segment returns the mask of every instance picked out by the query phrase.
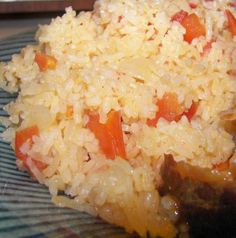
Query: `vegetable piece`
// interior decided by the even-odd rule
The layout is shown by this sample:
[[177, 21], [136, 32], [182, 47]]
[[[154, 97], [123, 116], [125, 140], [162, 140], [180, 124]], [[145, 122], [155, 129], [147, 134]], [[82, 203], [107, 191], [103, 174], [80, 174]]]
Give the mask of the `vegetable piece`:
[[185, 28], [186, 32], [184, 35], [184, 40], [188, 42], [189, 43], [191, 43], [193, 39], [197, 38], [201, 36], [205, 36], [206, 32], [205, 30], [205, 26], [201, 24], [199, 19], [197, 15], [194, 13], [188, 15], [188, 13], [183, 10], [180, 10], [182, 11], [176, 13], [172, 18], [172, 21], [177, 21]]
[[40, 161], [32, 159], [32, 160], [34, 164], [39, 170], [40, 171], [44, 170], [47, 166], [48, 165]]
[[112, 140], [111, 136], [106, 127], [105, 124], [100, 123], [99, 120], [99, 114], [95, 113], [89, 113], [89, 122], [87, 123], [87, 127], [92, 131], [97, 139], [98, 139], [100, 147], [103, 152], [109, 159], [113, 159], [115, 158], [115, 154], [114, 145], [112, 142]]
[[71, 105], [67, 106], [66, 115], [67, 118], [71, 118], [73, 115], [73, 107], [74, 106]]
[[118, 23], [120, 23], [123, 18], [124, 17], [120, 15], [118, 18]]
[[[23, 162], [27, 169], [28, 167], [27, 162], [28, 158], [27, 154], [25, 154], [21, 152], [21, 148], [23, 144], [28, 142], [30, 147], [32, 146], [33, 142], [32, 140], [33, 136], [38, 136], [39, 134], [39, 130], [37, 126], [35, 124], [34, 126], [26, 128], [20, 131], [18, 131], [16, 132], [15, 141], [15, 153], [17, 158]], [[37, 168], [40, 170], [46, 169], [47, 165], [37, 160], [32, 159], [32, 160]]]
[[213, 169], [219, 171], [219, 172], [228, 170], [229, 168], [229, 160], [227, 160], [221, 163], [217, 164], [216, 163], [213, 167]]
[[171, 20], [174, 21], [176, 21], [180, 23], [182, 22], [184, 18], [188, 16], [188, 13], [186, 11], [182, 10], [178, 12], [173, 16], [172, 16]]
[[184, 40], [188, 42], [189, 43], [191, 43], [193, 39], [197, 38], [201, 36], [205, 36], [206, 32], [205, 30], [205, 26], [201, 24], [199, 19], [197, 15], [194, 13], [193, 13], [189, 15], [185, 17], [184, 17], [181, 23], [181, 25], [185, 28], [186, 32], [184, 35]]
[[228, 6], [232, 7], [236, 7], [236, 2], [230, 2], [229, 1]]
[[232, 34], [234, 37], [236, 34], [236, 19], [232, 13], [228, 10], [225, 10], [225, 12], [228, 22], [228, 26], [229, 30]]
[[112, 110], [108, 115], [107, 123], [103, 124], [99, 122], [99, 114], [90, 112], [88, 113], [89, 119], [87, 126], [95, 135], [99, 142], [101, 149], [106, 156], [110, 159], [115, 159], [116, 156], [119, 156], [125, 159], [126, 159], [125, 145], [124, 144], [122, 129], [121, 124], [121, 117], [120, 112], [117, 112]]
[[188, 119], [190, 122], [196, 113], [198, 107], [198, 103], [193, 101], [189, 109], [188, 109], [184, 111], [184, 110], [183, 106], [179, 104], [177, 96], [175, 93], [165, 93], [162, 99], [161, 99], [157, 101], [158, 111], [156, 114], [155, 118], [147, 120], [147, 125], [153, 127], [155, 127], [157, 123], [160, 118], [163, 118], [170, 122], [174, 121], [178, 122], [184, 114]]
[[123, 158], [126, 158], [126, 154], [124, 142], [123, 137], [121, 121], [121, 117], [120, 113], [113, 110], [109, 113], [108, 118], [106, 125], [106, 126], [108, 130], [111, 134], [113, 142], [115, 145], [114, 150], [115, 148], [115, 154]]
[[33, 136], [38, 136], [39, 134], [39, 130], [37, 126], [32, 126], [16, 132], [15, 141], [15, 149], [16, 157], [24, 162], [26, 162], [27, 158], [27, 155], [22, 153], [21, 150], [22, 145], [27, 142], [28, 142], [30, 147], [32, 146], [33, 142], [32, 140]]
[[47, 55], [40, 53], [36, 53], [35, 57], [35, 61], [38, 65], [41, 71], [45, 71], [49, 69], [52, 70], [56, 68], [57, 60], [52, 56]]
[[193, 101], [190, 107], [187, 111], [184, 111], [182, 115], [184, 115], [189, 119], [187, 120], [191, 121], [193, 117], [196, 113], [198, 107], [198, 103], [197, 103]]
[[197, 8], [198, 5], [195, 3], [191, 3], [190, 1], [189, 6], [193, 9]]
[[211, 40], [210, 42], [209, 40], [203, 48], [203, 53], [202, 51], [201, 56], [204, 56], [209, 53], [212, 47], [212, 43], [216, 42], [214, 41], [216, 40]]
[[147, 121], [147, 125], [155, 127], [159, 119], [162, 118], [166, 119], [168, 121], [176, 121], [180, 120], [181, 117], [184, 110], [182, 106], [179, 104], [177, 95], [174, 93], [165, 93], [162, 99], [158, 100], [157, 102], [158, 110], [156, 114], [154, 119], [148, 119]]

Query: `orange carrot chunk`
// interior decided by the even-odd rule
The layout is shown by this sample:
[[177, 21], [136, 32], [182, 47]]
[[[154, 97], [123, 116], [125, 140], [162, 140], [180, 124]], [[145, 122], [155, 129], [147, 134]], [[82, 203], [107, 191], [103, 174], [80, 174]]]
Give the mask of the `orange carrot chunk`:
[[115, 159], [116, 156], [119, 156], [125, 159], [126, 159], [125, 144], [124, 146], [123, 134], [121, 124], [121, 117], [120, 113], [115, 111], [111, 111], [108, 115], [107, 123], [103, 124], [99, 122], [99, 114], [97, 113], [90, 112], [88, 113], [89, 119], [87, 126], [94, 134], [97, 139], [98, 139], [99, 143], [101, 149], [108, 159]]
[[16, 132], [15, 141], [15, 149], [16, 157], [24, 162], [26, 162], [27, 158], [27, 155], [22, 153], [21, 150], [22, 145], [27, 142], [28, 142], [30, 147], [32, 146], [33, 142], [32, 140], [33, 136], [38, 136], [39, 134], [39, 130], [37, 126], [32, 126]]
[[180, 23], [182, 22], [184, 18], [188, 16], [188, 13], [186, 11], [182, 10], [178, 12], [173, 16], [172, 16], [171, 20], [174, 21], [176, 21]]
[[163, 118], [167, 120], [168, 121], [178, 121], [181, 117], [184, 110], [182, 106], [179, 104], [177, 95], [174, 93], [165, 93], [162, 99], [158, 100], [157, 102], [158, 110], [156, 114], [154, 119], [148, 119], [147, 121], [147, 125], [154, 127], [156, 126], [156, 124], [160, 118]]
[[56, 68], [57, 60], [52, 56], [47, 55], [40, 53], [36, 53], [35, 57], [35, 61], [38, 65], [41, 71], [52, 70]]
[[100, 147], [104, 154], [110, 159], [114, 159], [115, 157], [114, 146], [112, 142], [111, 143], [112, 139], [110, 133], [109, 134], [107, 130], [105, 124], [100, 123], [99, 120], [99, 114], [95, 113], [90, 113], [88, 114], [89, 118], [89, 122], [88, 120], [87, 126], [94, 134], [97, 139], [98, 139]]
[[[35, 124], [34, 126], [26, 128], [20, 131], [18, 131], [16, 132], [15, 141], [15, 153], [17, 158], [23, 162], [26, 168], [30, 171], [27, 164], [28, 157], [27, 154], [22, 153], [21, 148], [24, 143], [29, 143], [30, 148], [33, 144], [33, 139], [32, 141], [33, 136], [38, 136], [39, 134], [39, 130], [37, 126]], [[48, 166], [44, 163], [33, 159], [32, 160], [35, 165], [40, 171], [46, 168]], [[34, 177], [32, 173], [31, 172], [32, 177]]]
[[116, 155], [126, 159], [126, 154], [124, 142], [122, 128], [121, 121], [121, 117], [120, 112], [117, 112], [113, 110], [109, 113], [108, 118], [108, 119], [106, 123], [106, 127], [109, 132], [110, 132], [114, 146], [115, 152]]
[[185, 17], [184, 17], [181, 23], [184, 28], [185, 28], [186, 32], [184, 35], [184, 40], [188, 42], [189, 43], [191, 43], [193, 39], [197, 38], [201, 36], [205, 36], [206, 32], [205, 30], [205, 26], [201, 24], [199, 19], [197, 15], [194, 13], [193, 13], [189, 15]]
[[227, 160], [223, 162], [218, 164], [213, 165], [213, 169], [219, 171], [219, 172], [224, 171], [229, 169], [229, 160]]
[[229, 31], [233, 34], [231, 35], [235, 36], [236, 34], [236, 19], [232, 13], [228, 10], [225, 10], [226, 17], [227, 17]]
[[32, 160], [34, 164], [39, 170], [40, 171], [45, 170], [43, 169], [47, 168], [48, 165], [40, 161], [33, 159]]
[[155, 127], [157, 123], [160, 118], [163, 118], [169, 122], [174, 121], [178, 122], [184, 114], [188, 119], [190, 122], [196, 113], [198, 107], [198, 103], [193, 101], [189, 109], [185, 110], [181, 104], [179, 104], [177, 95], [174, 93], [165, 93], [162, 99], [158, 100], [157, 102], [158, 110], [155, 116], [155, 118], [147, 120], [147, 125], [153, 127]]
[[120, 15], [118, 18], [118, 23], [120, 23], [123, 18], [124, 17]]
[[191, 3], [190, 1], [189, 6], [193, 9], [197, 8], [198, 5], [195, 3]]
[[187, 120], [191, 121], [193, 117], [196, 113], [198, 107], [198, 103], [194, 102], [193, 101], [190, 107], [187, 111], [184, 111], [182, 115], [184, 115], [189, 119]]
[[73, 106], [72, 105], [68, 105], [67, 108], [66, 112], [66, 116], [67, 118], [71, 118], [73, 115], [74, 109], [73, 111]]
[[232, 7], [236, 7], [236, 2], [230, 2], [229, 1], [228, 6]]
[[207, 55], [210, 51], [212, 47], [212, 43], [216, 42], [214, 41], [216, 40], [211, 40], [210, 42], [209, 40], [203, 48], [203, 53], [202, 51], [201, 56], [203, 56]]

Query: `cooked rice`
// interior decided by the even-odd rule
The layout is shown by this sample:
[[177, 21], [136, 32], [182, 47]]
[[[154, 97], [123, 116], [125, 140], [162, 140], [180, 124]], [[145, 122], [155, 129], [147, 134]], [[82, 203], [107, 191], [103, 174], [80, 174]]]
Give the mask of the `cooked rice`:
[[[33, 147], [25, 145], [20, 149], [30, 157], [43, 162], [48, 165], [42, 172], [29, 160], [28, 166], [38, 181], [48, 186], [53, 200], [57, 205], [74, 208], [100, 217], [109, 222], [125, 228], [129, 232], [136, 232], [145, 237], [148, 231], [151, 236], [174, 237], [177, 231], [174, 225], [176, 218], [168, 215], [168, 209], [172, 209], [173, 216], [173, 205], [165, 206], [169, 198], [161, 198], [156, 187], [158, 182], [153, 165], [163, 158], [164, 154], [172, 154], [177, 161], [183, 160], [193, 165], [210, 168], [215, 164], [225, 161], [233, 154], [235, 146], [231, 135], [226, 131], [219, 114], [235, 107], [235, 75], [228, 73], [236, 71], [236, 37], [232, 37], [226, 26], [227, 20], [223, 10], [228, 9], [236, 15], [235, 10], [227, 4], [231, 1], [216, 0], [212, 1], [197, 0], [191, 1], [198, 4], [198, 8], [192, 9], [187, 0], [144, 0], [140, 1], [130, 0], [97, 0], [92, 12], [82, 12], [77, 15], [71, 8], [67, 8], [64, 16], [55, 19], [48, 25], [40, 26], [36, 35], [37, 45], [30, 45], [24, 48], [19, 55], [13, 55], [11, 62], [0, 64], [0, 87], [10, 92], [19, 92], [17, 99], [4, 108], [9, 114], [10, 125], [2, 136], [11, 142], [14, 149], [15, 131], [35, 125], [40, 129], [40, 135], [33, 138]], [[114, 160], [108, 160], [100, 149], [98, 141], [92, 132], [85, 126], [88, 120], [85, 110], [95, 110], [99, 112], [101, 122], [106, 122], [108, 112], [112, 110], [121, 112], [127, 160], [118, 157]], [[146, 126], [146, 119], [155, 117], [157, 108], [155, 98], [162, 98], [166, 92], [173, 92], [177, 94], [179, 102], [189, 109], [192, 101], [199, 102], [197, 113], [190, 123], [184, 115], [179, 122], [169, 122], [164, 119], [159, 119], [157, 128]], [[177, 21], [171, 21], [171, 17], [181, 10], [196, 13], [206, 28], [206, 36], [195, 39], [190, 44], [183, 40], [185, 30]], [[56, 69], [41, 72], [34, 60], [36, 52], [42, 52], [57, 59]], [[203, 48], [210, 39], [216, 39], [209, 53], [202, 58]], [[73, 114], [69, 119], [66, 115], [68, 105], [73, 108]], [[64, 191], [65, 196], [58, 196], [58, 191]], [[4, 124], [8, 126], [9, 122], [3, 120]]]

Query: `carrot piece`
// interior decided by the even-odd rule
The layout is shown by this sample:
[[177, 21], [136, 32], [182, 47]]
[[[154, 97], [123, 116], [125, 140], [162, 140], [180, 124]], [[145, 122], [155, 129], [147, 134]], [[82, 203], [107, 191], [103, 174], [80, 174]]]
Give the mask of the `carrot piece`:
[[67, 118], [71, 118], [73, 114], [73, 106], [69, 105], [68, 107], [67, 105], [66, 116]]
[[124, 144], [123, 135], [121, 125], [121, 117], [119, 112], [111, 111], [108, 115], [107, 123], [103, 124], [99, 122], [99, 114], [90, 112], [88, 113], [89, 119], [87, 126], [95, 135], [99, 142], [101, 149], [108, 159], [115, 159], [116, 156], [119, 156], [125, 159], [126, 159], [125, 145]]
[[181, 23], [184, 28], [185, 28], [186, 32], [184, 35], [184, 40], [188, 42], [189, 43], [191, 43], [193, 39], [197, 38], [201, 36], [205, 36], [206, 32], [205, 30], [205, 26], [201, 24], [198, 16], [194, 13], [193, 13], [189, 15], [185, 17], [184, 17]]
[[219, 171], [219, 172], [224, 171], [229, 169], [229, 160], [227, 160], [223, 162], [218, 164], [213, 165], [213, 169]]
[[115, 158], [115, 154], [114, 145], [112, 142], [112, 140], [111, 136], [108, 132], [105, 125], [99, 122], [99, 114], [95, 113], [89, 113], [88, 116], [89, 116], [89, 120], [87, 124], [87, 126], [94, 134], [97, 139], [98, 139], [100, 147], [103, 152], [109, 159], [113, 159]]
[[121, 117], [120, 112], [118, 112], [113, 110], [109, 113], [108, 118], [106, 125], [107, 129], [110, 133], [114, 144], [115, 152], [116, 155], [126, 159], [126, 154], [124, 142], [122, 128], [121, 121]]
[[236, 7], [236, 2], [230, 2], [229, 1], [228, 6], [232, 7]]
[[184, 111], [182, 115], [184, 115], [189, 119], [187, 120], [191, 121], [193, 117], [196, 113], [198, 107], [198, 103], [197, 103], [193, 101], [190, 107], [187, 111]]
[[181, 117], [184, 110], [182, 106], [179, 104], [177, 95], [174, 93], [165, 93], [162, 99], [158, 100], [157, 102], [158, 110], [156, 114], [154, 119], [148, 119], [147, 121], [147, 125], [154, 127], [156, 126], [156, 124], [160, 118], [163, 118], [167, 120], [168, 121], [176, 121], [180, 120]]
[[40, 161], [33, 159], [32, 160], [34, 164], [40, 171], [44, 170], [47, 166], [48, 165]]
[[24, 143], [28, 142], [31, 147], [33, 143], [32, 139], [34, 135], [35, 136], [38, 136], [39, 134], [39, 130], [37, 126], [32, 126], [16, 132], [15, 141], [15, 149], [16, 157], [26, 163], [27, 155], [22, 153], [21, 151], [21, 147]]
[[202, 57], [209, 53], [212, 47], [212, 43], [216, 42], [214, 41], [216, 40], [211, 40], [210, 42], [209, 40], [203, 48], [203, 52], [201, 54]]
[[[33, 136], [38, 136], [39, 134], [39, 130], [37, 126], [35, 124], [34, 126], [26, 128], [20, 131], [18, 131], [16, 132], [15, 141], [15, 151], [16, 157], [22, 161], [31, 174], [32, 176], [32, 174], [29, 169], [27, 164], [28, 156], [25, 154], [21, 152], [21, 148], [24, 143], [28, 142], [30, 147], [33, 145], [33, 141], [32, 140]], [[33, 159], [32, 160], [35, 165], [40, 171], [46, 168], [48, 166], [44, 163]], [[33, 175], [32, 177], [34, 177]]]
[[56, 68], [57, 61], [53, 56], [47, 55], [40, 53], [36, 53], [35, 57], [35, 61], [38, 65], [41, 71], [45, 71], [49, 69], [51, 70]]
[[120, 23], [123, 18], [124, 17], [120, 15], [118, 18], [118, 23]]
[[178, 12], [173, 16], [172, 16], [171, 20], [174, 21], [176, 21], [180, 23], [182, 22], [184, 18], [188, 16], [188, 13], [186, 11], [182, 10]]
[[232, 13], [228, 10], [225, 10], [226, 17], [227, 17], [229, 31], [233, 34], [231, 35], [235, 36], [236, 34], [236, 19]]
[[197, 15], [194, 13], [188, 15], [188, 13], [183, 10], [182, 10], [178, 12], [172, 17], [172, 21], [177, 21], [185, 28], [186, 32], [184, 35], [184, 40], [188, 42], [189, 43], [191, 43], [193, 39], [197, 38], [201, 36], [205, 36], [206, 32], [205, 30], [205, 26], [201, 24], [199, 19]]
[[157, 101], [158, 111], [156, 114], [154, 119], [148, 119], [147, 121], [147, 125], [153, 127], [155, 127], [157, 123], [160, 118], [163, 118], [170, 122], [174, 121], [178, 122], [184, 114], [188, 119], [190, 122], [196, 113], [198, 107], [198, 103], [193, 101], [189, 109], [184, 111], [183, 106], [179, 104], [177, 96], [175, 93], [165, 93], [162, 99], [161, 99]]
[[193, 9], [197, 8], [198, 5], [195, 3], [191, 3], [190, 1], [189, 6]]

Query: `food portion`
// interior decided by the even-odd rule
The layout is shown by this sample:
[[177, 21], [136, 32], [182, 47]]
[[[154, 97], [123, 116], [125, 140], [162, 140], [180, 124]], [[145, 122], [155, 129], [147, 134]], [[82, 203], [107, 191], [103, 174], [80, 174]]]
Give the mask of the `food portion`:
[[[236, 106], [236, 51], [235, 42], [236, 12], [232, 1], [180, 0], [141, 1], [127, 0], [97, 0], [92, 12], [82, 12], [77, 15], [71, 8], [67, 8], [64, 15], [55, 19], [48, 25], [40, 26], [36, 34], [37, 45], [28, 45], [8, 63], [0, 63], [0, 87], [9, 92], [19, 92], [16, 100], [5, 107], [10, 119], [0, 120], [7, 127], [2, 137], [10, 142], [15, 152], [19, 169], [28, 171], [32, 178], [47, 186], [52, 196], [52, 201], [59, 206], [68, 207], [89, 213], [106, 221], [124, 228], [128, 232], [137, 233], [142, 237], [174, 237], [191, 229], [192, 223], [188, 208], [192, 207], [192, 211], [202, 211], [213, 215], [216, 210], [225, 207], [223, 200], [225, 192], [235, 198], [235, 144], [233, 138], [235, 134]], [[235, 199], [227, 201], [227, 208], [235, 208]], [[212, 196], [207, 200], [205, 195], [210, 192]], [[190, 228], [184, 224], [190, 222]]]

